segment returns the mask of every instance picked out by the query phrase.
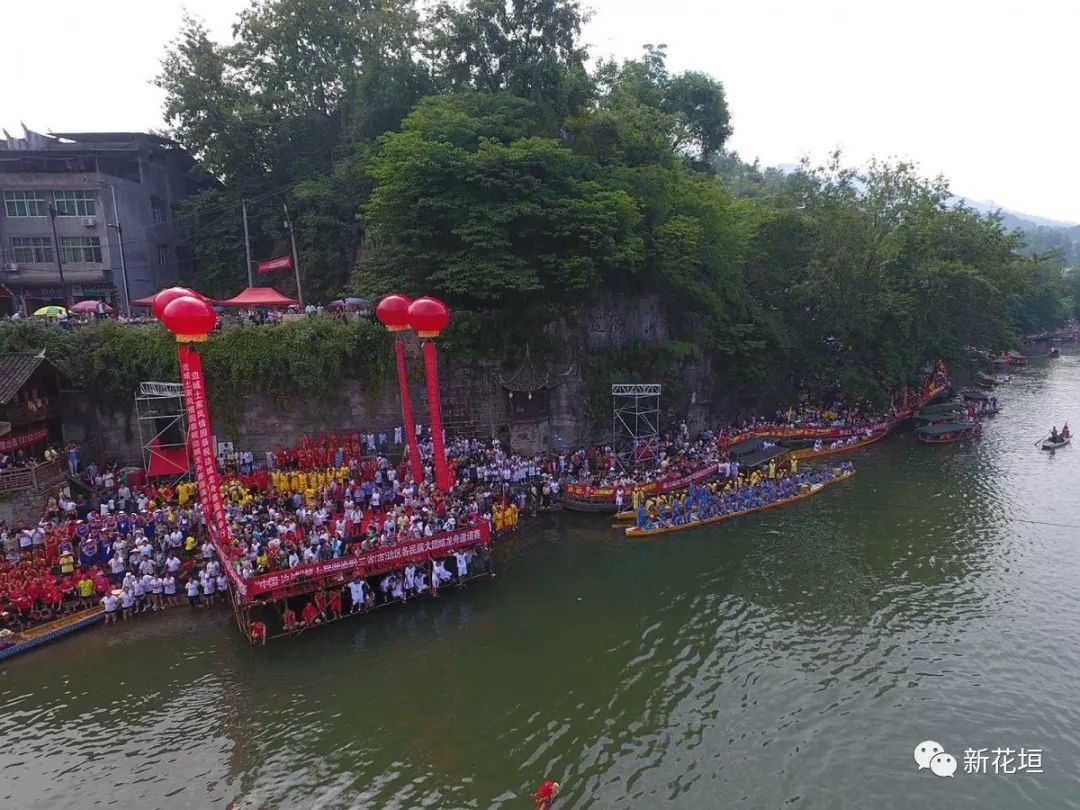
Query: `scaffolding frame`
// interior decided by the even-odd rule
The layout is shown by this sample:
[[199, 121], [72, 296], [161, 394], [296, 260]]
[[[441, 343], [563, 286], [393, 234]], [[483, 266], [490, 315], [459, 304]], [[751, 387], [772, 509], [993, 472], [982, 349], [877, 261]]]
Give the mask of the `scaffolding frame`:
[[659, 429], [661, 384], [613, 384], [611, 388], [613, 403], [613, 422], [612, 437], [615, 462], [622, 472], [629, 473], [642, 464], [655, 464], [658, 457], [660, 437]]
[[[183, 448], [190, 470], [190, 458], [186, 443], [187, 429], [183, 387], [181, 383], [143, 381], [135, 398], [136, 415], [143, 458], [143, 466], [148, 481], [150, 476], [151, 460], [156, 455], [165, 460], [165, 456], [158, 453], [154, 445], [156, 440], [158, 449]], [[174, 427], [178, 428], [179, 441], [166, 442], [163, 437]], [[189, 477], [188, 471], [168, 479], [171, 485]]]

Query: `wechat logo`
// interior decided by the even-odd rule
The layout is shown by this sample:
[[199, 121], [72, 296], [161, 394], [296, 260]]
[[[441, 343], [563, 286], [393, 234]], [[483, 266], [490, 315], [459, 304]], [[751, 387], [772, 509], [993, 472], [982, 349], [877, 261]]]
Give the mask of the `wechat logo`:
[[928, 740], [919, 744], [914, 750], [914, 758], [920, 770], [929, 768], [934, 774], [940, 777], [953, 777], [957, 767], [956, 759], [951, 755], [945, 752], [942, 746], [936, 742]]

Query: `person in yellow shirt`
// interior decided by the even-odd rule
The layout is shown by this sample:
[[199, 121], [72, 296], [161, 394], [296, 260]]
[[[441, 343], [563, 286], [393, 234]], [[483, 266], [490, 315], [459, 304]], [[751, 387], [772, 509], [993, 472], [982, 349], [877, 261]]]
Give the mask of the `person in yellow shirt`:
[[508, 507], [510, 518], [509, 522], [511, 531], [517, 528], [518, 518], [518, 507], [512, 503]]
[[798, 459], [792, 456], [790, 463], [790, 469], [791, 475], [797, 474], [798, 466]]
[[495, 506], [492, 512], [492, 520], [495, 533], [496, 532], [501, 532], [503, 528], [503, 513], [501, 507]]
[[187, 554], [193, 554], [195, 550], [196, 544], [195, 539], [193, 535], [188, 535], [185, 539], [184, 545], [184, 549]]

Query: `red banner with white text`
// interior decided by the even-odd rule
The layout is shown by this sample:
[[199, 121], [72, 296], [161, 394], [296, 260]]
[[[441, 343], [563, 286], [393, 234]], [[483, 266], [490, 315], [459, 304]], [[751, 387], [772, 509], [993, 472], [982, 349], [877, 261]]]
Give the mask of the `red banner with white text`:
[[490, 541], [490, 529], [485, 521], [476, 525], [417, 541], [360, 553], [320, 563], [313, 563], [254, 577], [246, 581], [243, 596], [248, 599], [262, 595], [299, 581], [338, 575], [349, 578], [379, 573], [401, 567], [410, 561], [419, 562], [431, 557], [446, 556], [458, 550], [480, 544], [487, 545]]
[[288, 255], [263, 261], [257, 262], [257, 272], [262, 273], [266, 273], [283, 270], [287, 270], [292, 268], [292, 261], [291, 256]]
[[17, 434], [13, 434], [0, 438], [0, 452], [8, 452], [28, 446], [48, 438], [48, 429], [45, 425], [25, 432]]

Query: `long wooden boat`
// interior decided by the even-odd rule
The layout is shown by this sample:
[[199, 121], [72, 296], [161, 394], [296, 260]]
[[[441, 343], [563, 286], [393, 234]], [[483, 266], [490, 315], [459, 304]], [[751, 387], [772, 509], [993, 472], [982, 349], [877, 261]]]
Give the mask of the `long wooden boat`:
[[[598, 513], [612, 513], [617, 511], [615, 500], [615, 486], [593, 487], [572, 484], [564, 486], [562, 502], [567, 510]], [[693, 483], [701, 483], [717, 475], [719, 471], [719, 463], [714, 462], [705, 465], [684, 476], [667, 478], [638, 485], [631, 485], [624, 488], [624, 498], [629, 499], [636, 490], [645, 495], [664, 494], [684, 488]]]
[[938, 414], [945, 414], [959, 412], [963, 412], [964, 409], [962, 401], [958, 398], [945, 402], [930, 404], [923, 406], [915, 415], [916, 418]]
[[21, 631], [12, 636], [13, 644], [0, 650], [0, 661], [82, 629], [100, 621], [104, 618], [103, 608], [97, 607], [77, 612]]
[[811, 460], [857, 450], [880, 441], [887, 435], [888, 431], [882, 431], [863, 438], [854, 443], [842, 445], [836, 448], [824, 447], [817, 452], [811, 447], [792, 451], [792, 457], [800, 460]]
[[739, 517], [788, 505], [808, 498], [835, 484], [848, 479], [854, 474], [854, 470], [850, 470], [836, 476], [829, 480], [813, 486], [809, 489], [794, 496], [750, 509], [718, 515], [706, 519], [673, 526], [660, 527], [655, 529], [641, 529], [635, 526], [625, 528], [625, 536], [630, 537], [649, 537], [685, 531]]
[[916, 437], [920, 442], [928, 444], [949, 444], [974, 434], [979, 430], [979, 423], [967, 420], [931, 424], [916, 429]]

